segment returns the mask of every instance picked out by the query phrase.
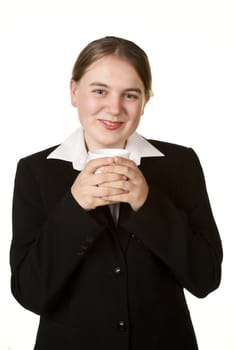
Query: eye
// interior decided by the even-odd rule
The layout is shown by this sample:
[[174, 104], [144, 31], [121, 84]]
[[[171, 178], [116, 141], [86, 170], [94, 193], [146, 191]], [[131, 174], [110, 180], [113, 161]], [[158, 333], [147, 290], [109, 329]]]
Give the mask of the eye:
[[134, 100], [138, 99], [138, 95], [129, 93], [125, 93], [124, 97], [129, 100]]
[[96, 89], [92, 91], [94, 93], [98, 95], [104, 95], [105, 94], [105, 90], [103, 89]]

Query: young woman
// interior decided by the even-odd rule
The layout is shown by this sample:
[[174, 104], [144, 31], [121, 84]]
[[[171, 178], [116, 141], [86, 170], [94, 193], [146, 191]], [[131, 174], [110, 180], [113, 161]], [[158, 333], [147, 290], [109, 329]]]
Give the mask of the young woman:
[[[221, 275], [222, 249], [220, 239], [210, 206], [202, 170], [198, 158], [192, 149], [159, 141], [147, 140], [135, 132], [146, 105], [151, 96], [151, 72], [147, 56], [135, 43], [118, 37], [106, 37], [89, 43], [80, 54], [74, 66], [71, 82], [71, 104], [77, 108], [81, 127], [62, 144], [29, 156], [19, 161], [16, 174], [13, 204], [13, 237], [11, 249], [12, 292], [20, 304], [40, 316], [40, 323], [34, 350], [65, 350], [69, 349], [90, 350], [96, 349], [105, 350], [170, 350], [174, 349], [197, 350], [197, 344], [184, 293], [184, 288], [199, 298], [204, 297], [219, 286]], [[130, 153], [130, 159], [119, 157], [105, 157], [87, 161], [87, 152], [102, 148], [126, 148]]]

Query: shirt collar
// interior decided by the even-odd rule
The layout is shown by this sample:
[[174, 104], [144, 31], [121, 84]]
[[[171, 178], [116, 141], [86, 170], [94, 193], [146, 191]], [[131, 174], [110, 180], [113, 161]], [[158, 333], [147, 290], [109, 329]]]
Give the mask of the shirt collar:
[[[82, 171], [86, 163], [87, 155], [87, 151], [85, 145], [83, 134], [83, 128], [81, 127], [74, 132], [59, 146], [52, 152], [46, 157], [49, 159], [57, 159], [72, 162], [74, 170]], [[130, 159], [134, 161], [139, 166], [142, 157], [161, 157], [165, 155], [161, 152], [144, 138], [136, 132], [130, 136], [127, 142], [126, 148], [130, 153]]]

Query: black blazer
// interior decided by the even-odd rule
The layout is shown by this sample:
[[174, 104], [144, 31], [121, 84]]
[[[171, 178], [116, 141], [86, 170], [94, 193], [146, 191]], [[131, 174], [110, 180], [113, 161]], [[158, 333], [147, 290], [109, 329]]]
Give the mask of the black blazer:
[[133, 212], [128, 204], [121, 204], [118, 228], [114, 225], [108, 207], [101, 207], [87, 212], [79, 206], [71, 194], [70, 187], [78, 174], [69, 162], [46, 158], [53, 148], [43, 151], [20, 160], [16, 172], [13, 206], [13, 238], [11, 248], [12, 292], [19, 303], [29, 310], [40, 315], [40, 323], [36, 341], [35, 350], [65, 350], [69, 349], [86, 350], [170, 350], [174, 349], [197, 350], [196, 340], [183, 290], [185, 288], [199, 298], [204, 297], [219, 286], [221, 275], [222, 247], [218, 232], [212, 214], [208, 198], [203, 174], [198, 158], [192, 149], [157, 141], [151, 141], [166, 157], [143, 158], [140, 167], [149, 185], [150, 190], [146, 203], [137, 213]]

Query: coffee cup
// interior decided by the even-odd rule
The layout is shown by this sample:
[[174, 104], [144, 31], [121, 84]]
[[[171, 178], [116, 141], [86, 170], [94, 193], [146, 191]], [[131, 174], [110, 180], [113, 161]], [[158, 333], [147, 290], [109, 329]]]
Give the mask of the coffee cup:
[[[125, 149], [113, 148], [102, 148], [104, 149], [99, 149], [91, 151], [88, 152], [87, 162], [94, 159], [106, 157], [122, 157], [128, 159], [129, 159], [130, 155], [130, 153], [129, 151]], [[100, 172], [99, 169], [96, 172], [96, 173]]]
[[130, 154], [130, 152], [125, 149], [113, 148], [102, 148], [104, 149], [99, 149], [91, 151], [88, 152], [88, 154], [87, 161], [92, 160], [97, 158], [108, 157], [120, 157], [129, 158]]

